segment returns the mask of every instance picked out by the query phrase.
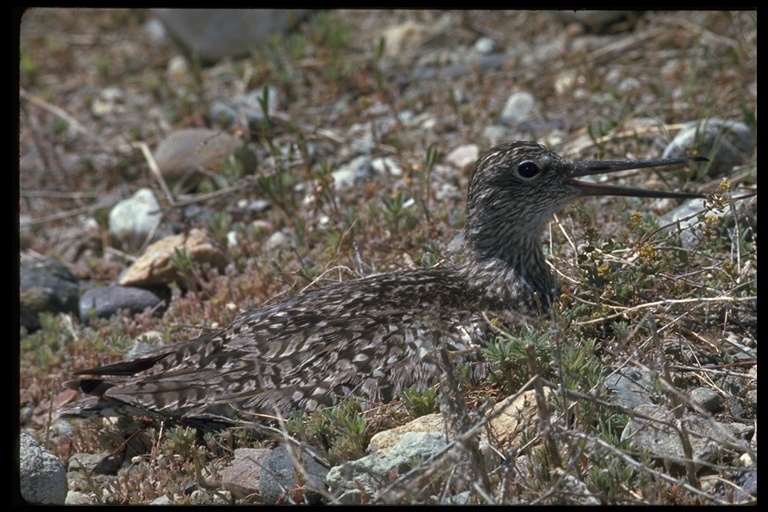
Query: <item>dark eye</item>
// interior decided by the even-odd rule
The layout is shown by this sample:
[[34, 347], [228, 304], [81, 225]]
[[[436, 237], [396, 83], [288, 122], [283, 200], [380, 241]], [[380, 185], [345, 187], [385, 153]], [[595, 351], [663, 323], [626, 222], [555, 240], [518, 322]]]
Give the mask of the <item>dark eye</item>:
[[518, 165], [517, 170], [520, 177], [527, 179], [533, 178], [541, 172], [540, 167], [535, 163], [530, 161], [526, 161]]

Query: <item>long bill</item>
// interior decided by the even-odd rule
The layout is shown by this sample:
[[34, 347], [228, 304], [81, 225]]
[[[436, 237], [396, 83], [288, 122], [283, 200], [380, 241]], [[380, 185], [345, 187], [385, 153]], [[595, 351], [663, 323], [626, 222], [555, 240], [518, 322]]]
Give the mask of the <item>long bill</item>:
[[[693, 162], [705, 162], [709, 160], [705, 157], [695, 156], [697, 157], [675, 158], [633, 161], [629, 160], [607, 161], [591, 161], [575, 162], [575, 171], [571, 174], [574, 178], [614, 172], [624, 170], [680, 165]], [[570, 179], [570, 183], [578, 187], [583, 196], [594, 196], [603, 195], [637, 197], [660, 198], [676, 198], [687, 199], [704, 197], [703, 195], [683, 192], [676, 192], [658, 191], [632, 187], [626, 187], [593, 183]]]

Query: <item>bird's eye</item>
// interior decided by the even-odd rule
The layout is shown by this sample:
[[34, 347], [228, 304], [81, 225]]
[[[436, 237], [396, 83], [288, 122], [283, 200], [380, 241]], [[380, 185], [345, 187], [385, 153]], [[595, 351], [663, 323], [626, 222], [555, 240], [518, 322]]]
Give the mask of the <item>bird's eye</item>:
[[538, 175], [541, 171], [540, 167], [535, 163], [531, 161], [526, 161], [518, 165], [517, 170], [519, 176], [526, 179], [530, 179]]

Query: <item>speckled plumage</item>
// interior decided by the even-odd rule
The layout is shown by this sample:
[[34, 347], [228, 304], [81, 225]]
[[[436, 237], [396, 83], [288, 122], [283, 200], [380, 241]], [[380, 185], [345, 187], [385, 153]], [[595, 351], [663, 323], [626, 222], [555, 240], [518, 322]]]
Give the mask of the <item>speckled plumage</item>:
[[632, 162], [575, 162], [564, 159], [539, 144], [519, 142], [494, 147], [479, 159], [469, 180], [464, 263], [381, 274], [316, 289], [266, 307], [241, 314], [232, 324], [214, 333], [164, 347], [134, 360], [77, 372], [84, 377], [66, 384], [90, 395], [64, 412], [66, 416], [123, 415], [144, 415], [190, 422], [256, 423], [263, 417], [328, 406], [350, 393], [370, 403], [388, 402], [410, 385], [435, 383], [441, 376], [436, 350], [446, 348], [469, 360], [475, 355], [485, 318], [496, 318], [515, 323], [550, 308], [555, 298], [555, 280], [547, 265], [540, 245], [542, 230], [552, 214], [581, 195], [623, 195], [653, 197], [697, 197], [692, 194], [661, 192], [586, 184], [575, 177], [630, 168], [680, 164], [702, 158]]

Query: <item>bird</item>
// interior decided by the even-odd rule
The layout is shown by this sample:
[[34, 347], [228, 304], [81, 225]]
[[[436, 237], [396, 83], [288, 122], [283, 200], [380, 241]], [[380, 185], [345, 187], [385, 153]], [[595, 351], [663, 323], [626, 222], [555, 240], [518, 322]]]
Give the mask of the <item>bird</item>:
[[357, 397], [369, 404], [389, 403], [408, 387], [432, 385], [441, 380], [441, 368], [436, 352], [445, 348], [461, 361], [471, 361], [478, 354], [490, 318], [518, 325], [550, 311], [558, 294], [557, 283], [542, 250], [543, 229], [554, 214], [577, 199], [587, 196], [623, 196], [686, 199], [702, 197], [694, 193], [623, 187], [578, 179], [622, 170], [681, 165], [708, 161], [701, 156], [644, 160], [576, 161], [560, 156], [543, 145], [527, 140], [496, 145], [478, 158], [469, 177], [463, 242], [464, 258], [456, 263], [376, 274], [303, 292], [281, 301], [238, 315], [230, 325], [192, 339], [166, 345], [133, 359], [79, 371], [65, 386], [86, 395], [63, 412], [63, 417], [138, 416], [194, 424], [252, 425], [275, 415], [290, 416], [298, 411], [309, 412], [335, 405], [344, 397]]

